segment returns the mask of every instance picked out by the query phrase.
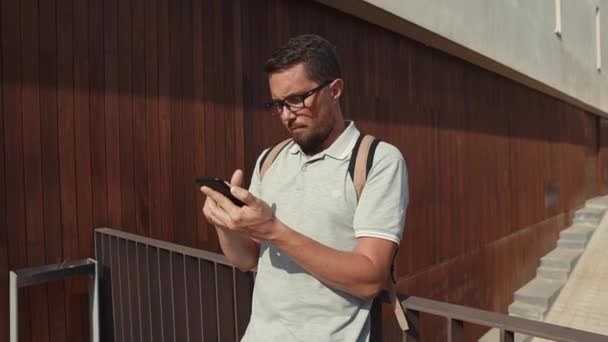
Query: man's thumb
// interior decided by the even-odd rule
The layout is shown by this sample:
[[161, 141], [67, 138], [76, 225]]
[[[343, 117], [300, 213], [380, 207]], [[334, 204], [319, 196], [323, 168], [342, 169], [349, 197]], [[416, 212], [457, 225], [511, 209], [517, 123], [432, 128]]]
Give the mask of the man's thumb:
[[243, 171], [239, 169], [236, 169], [232, 176], [230, 184], [233, 186], [239, 186], [239, 187], [243, 184], [243, 180], [244, 176]]

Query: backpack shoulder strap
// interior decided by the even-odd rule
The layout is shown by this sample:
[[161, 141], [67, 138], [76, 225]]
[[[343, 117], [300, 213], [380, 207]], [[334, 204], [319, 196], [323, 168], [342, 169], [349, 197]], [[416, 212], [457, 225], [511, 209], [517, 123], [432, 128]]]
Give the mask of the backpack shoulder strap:
[[348, 170], [350, 176], [353, 181], [358, 200], [362, 192], [370, 170], [373, 165], [373, 160], [376, 148], [380, 140], [371, 135], [365, 134], [361, 134], [358, 138], [353, 148]]
[[260, 181], [262, 180], [265, 174], [272, 164], [278, 155], [293, 139], [289, 138], [269, 148], [263, 156], [260, 162], [259, 169]]

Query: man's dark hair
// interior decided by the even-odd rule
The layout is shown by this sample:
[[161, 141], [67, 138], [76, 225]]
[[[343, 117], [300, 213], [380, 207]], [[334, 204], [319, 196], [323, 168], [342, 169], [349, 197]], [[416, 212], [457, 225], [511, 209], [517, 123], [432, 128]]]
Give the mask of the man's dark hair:
[[325, 81], [342, 77], [340, 66], [336, 53], [336, 49], [334, 45], [322, 37], [312, 34], [305, 34], [290, 39], [285, 45], [275, 50], [270, 58], [265, 64], [264, 69], [267, 74], [271, 74], [286, 70], [300, 63], [304, 63], [308, 78], [320, 84]]

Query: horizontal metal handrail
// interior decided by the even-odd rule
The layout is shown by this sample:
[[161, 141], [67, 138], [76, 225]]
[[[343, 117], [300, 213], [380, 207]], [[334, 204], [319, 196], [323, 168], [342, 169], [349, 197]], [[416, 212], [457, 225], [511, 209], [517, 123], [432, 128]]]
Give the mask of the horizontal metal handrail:
[[61, 263], [27, 268], [9, 271], [9, 294], [10, 302], [9, 306], [10, 314], [10, 342], [18, 342], [18, 289], [29, 286], [42, 284], [54, 281], [58, 281], [77, 276], [89, 276], [89, 322], [91, 331], [90, 336], [90, 340], [94, 342], [99, 341], [99, 324], [98, 285], [99, 271], [97, 262], [92, 259], [81, 259], [83, 260], [66, 261]]
[[[586, 331], [565, 327], [544, 322], [536, 321], [478, 309], [417, 297], [398, 294], [398, 298], [408, 313], [408, 320], [417, 321], [420, 312], [440, 316], [446, 318], [451, 341], [460, 340], [455, 337], [462, 333], [459, 330], [463, 322], [501, 329], [501, 341], [513, 341], [513, 333], [520, 333], [526, 335], [548, 339], [559, 342], [583, 342], [608, 341], [608, 336], [598, 334]], [[418, 331], [414, 329], [408, 332], [409, 341], [418, 339]]]
[[146, 245], [166, 250], [201, 259], [209, 260], [209, 261], [231, 267], [235, 266], [224, 256], [220, 254], [205, 251], [169, 242], [154, 239], [126, 232], [108, 228], [99, 228], [94, 230], [102, 234], [140, 243]]

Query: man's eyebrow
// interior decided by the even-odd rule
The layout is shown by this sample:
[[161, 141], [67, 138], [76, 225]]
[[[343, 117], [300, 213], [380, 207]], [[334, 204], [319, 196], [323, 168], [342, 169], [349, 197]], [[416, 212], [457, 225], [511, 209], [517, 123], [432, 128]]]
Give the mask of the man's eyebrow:
[[301, 96], [307, 93], [305, 92], [307, 91], [300, 91], [302, 92], [297, 92], [288, 94], [288, 95], [283, 98], [272, 98], [272, 101], [281, 101], [293, 96]]

